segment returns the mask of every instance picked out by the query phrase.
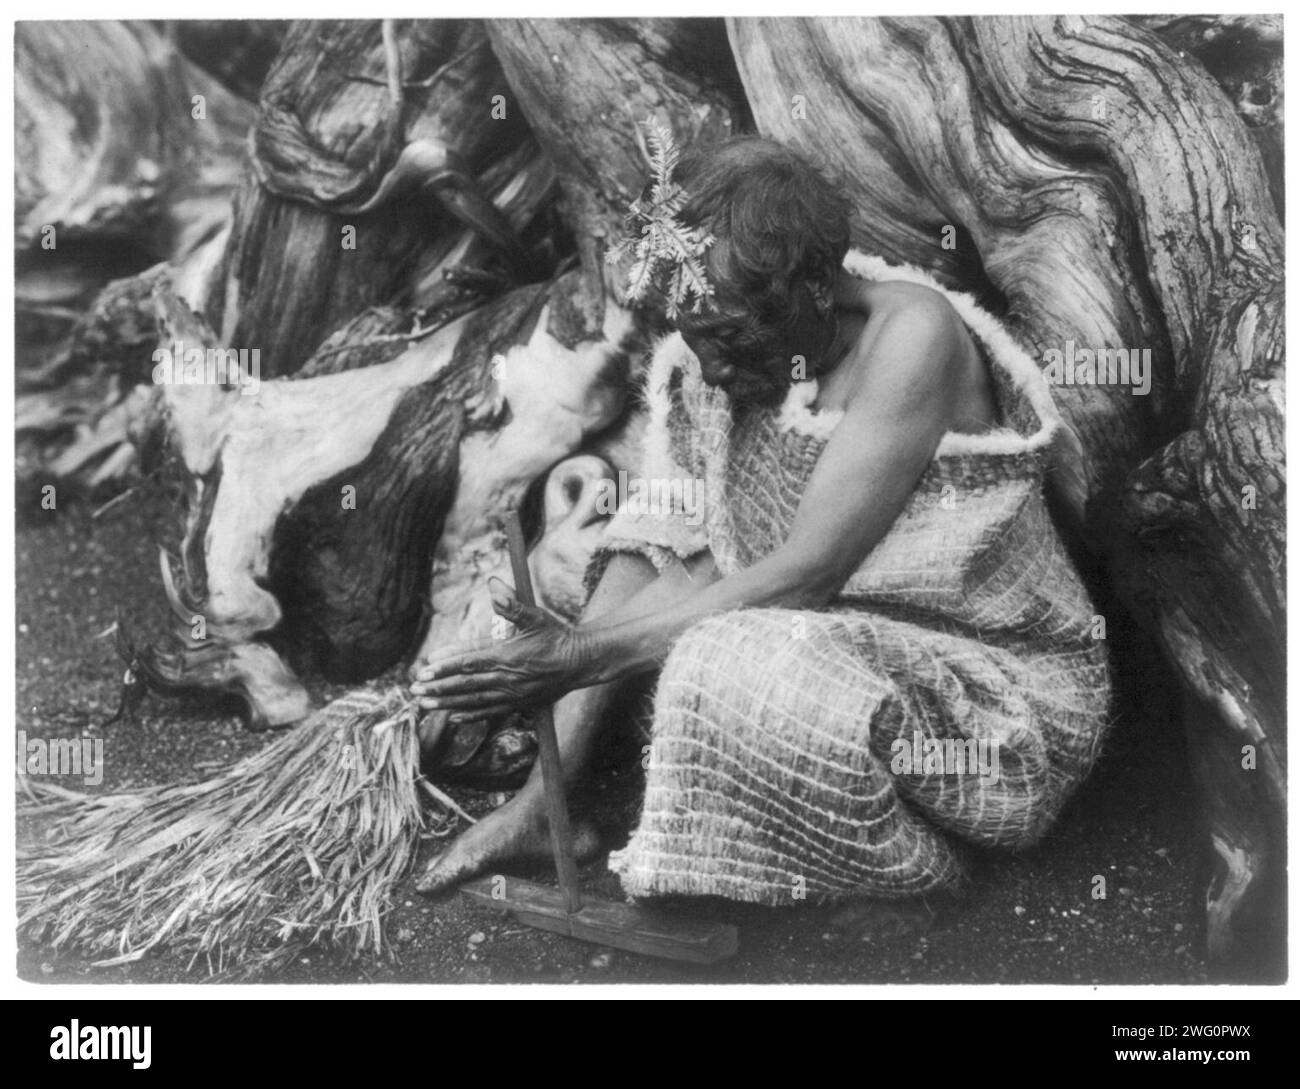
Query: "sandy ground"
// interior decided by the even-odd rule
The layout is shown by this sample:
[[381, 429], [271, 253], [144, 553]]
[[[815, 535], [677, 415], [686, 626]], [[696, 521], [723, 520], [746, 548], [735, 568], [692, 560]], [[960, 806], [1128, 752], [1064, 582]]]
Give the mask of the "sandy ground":
[[[1102, 764], [1044, 843], [1022, 854], [985, 857], [965, 903], [943, 912], [929, 932], [880, 942], [831, 937], [825, 908], [751, 909], [710, 906], [741, 927], [741, 953], [710, 970], [661, 962], [533, 931], [457, 897], [436, 904], [424, 901], [407, 881], [398, 891], [390, 932], [397, 937], [397, 961], [346, 966], [319, 952], [305, 957], [278, 982], [399, 982], [1028, 983], [1118, 984], [1204, 982], [1203, 925], [1198, 911], [1197, 828], [1180, 736], [1166, 720], [1118, 723]], [[24, 513], [17, 537], [17, 728], [39, 737], [104, 736], [106, 772], [102, 790], [169, 781], [196, 765], [223, 762], [253, 750], [267, 738], [245, 731], [233, 714], [198, 704], [149, 698], [134, 722], [98, 727], [114, 711], [122, 669], [108, 635], [118, 605], [141, 625], [160, 624], [165, 611], [150, 530], [159, 508], [144, 499], [122, 503], [94, 522], [88, 505], [67, 501], [57, 511]], [[41, 982], [204, 982], [203, 970], [163, 954], [121, 969], [95, 970], [77, 958], [23, 945], [18, 966], [21, 977]], [[585, 888], [618, 899], [618, 885], [598, 862], [583, 869]], [[1107, 877], [1108, 899], [1091, 898], [1094, 875]], [[485, 796], [455, 790], [465, 803], [481, 810]]]

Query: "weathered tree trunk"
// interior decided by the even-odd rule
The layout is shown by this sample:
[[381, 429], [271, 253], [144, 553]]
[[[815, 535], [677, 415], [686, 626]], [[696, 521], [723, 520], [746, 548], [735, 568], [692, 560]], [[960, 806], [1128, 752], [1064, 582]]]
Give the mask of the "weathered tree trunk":
[[[26, 22], [18, 27], [15, 95], [17, 111], [16, 198], [18, 250], [31, 256], [34, 272], [45, 283], [71, 261], [93, 257], [104, 264], [101, 285], [116, 271], [143, 267], [164, 259], [178, 262], [218, 232], [229, 217], [230, 187], [237, 177], [252, 109], [175, 51], [174, 47], [147, 24], [114, 22]], [[41, 242], [52, 229], [57, 245], [42, 248]]]
[[230, 218], [230, 189], [240, 174], [253, 109], [175, 51], [170, 42], [147, 23], [91, 22], [22, 22], [15, 31], [17, 423], [20, 477], [47, 482], [78, 476], [91, 485], [120, 474], [134, 459], [126, 434], [143, 399], [131, 391], [146, 373], [153, 332], [152, 316], [137, 303], [149, 293], [126, 278], [163, 260], [172, 263], [168, 276], [190, 284], [201, 283]]
[[[1127, 605], [1155, 636], [1196, 704], [1186, 721], [1219, 869], [1208, 900], [1210, 954], [1220, 961], [1233, 955], [1238, 912], [1284, 862], [1284, 491], [1282, 429], [1282, 236], [1257, 147], [1219, 87], [1149, 33], [1120, 18], [1031, 18], [731, 21], [734, 52], [759, 129], [840, 169], [860, 211], [859, 243], [889, 258], [928, 266], [963, 286], [1006, 301], [1006, 319], [1032, 353], [1080, 346], [1151, 348], [1155, 374], [1149, 398], [1135, 397], [1130, 386], [1060, 385], [1056, 397], [1082, 445], [1058, 481], [1086, 541], [1106, 555]], [[945, 226], [958, 227], [959, 249], [943, 248]]]
[[653, 113], [673, 126], [683, 143], [721, 139], [734, 133], [746, 116], [720, 26], [712, 21], [647, 20], [501, 20], [488, 23], [489, 35], [517, 103], [559, 175], [566, 219], [577, 242], [583, 283], [571, 306], [552, 311], [549, 331], [566, 345], [595, 334], [601, 328], [606, 297], [615, 293], [611, 273], [603, 259], [610, 240], [620, 237], [628, 207], [646, 183], [646, 158], [638, 144], [638, 125]]
[[[225, 259], [223, 289], [205, 303], [205, 313], [226, 344], [263, 351], [267, 377], [293, 373], [327, 334], [374, 304], [392, 304], [420, 310], [436, 325], [528, 273], [528, 252], [518, 238], [547, 201], [550, 171], [516, 112], [493, 118], [493, 97], [508, 90], [480, 24], [458, 21], [377, 23], [372, 21], [294, 23], [263, 88], [252, 148], [252, 170], [236, 200], [235, 225]], [[460, 265], [477, 268], [482, 281], [465, 286], [445, 281], [443, 273]]]
[[1161, 15], [1137, 17], [1132, 20], [1152, 31], [1182, 56], [1189, 54], [1199, 60], [1223, 89], [1257, 144], [1269, 181], [1269, 186], [1280, 216], [1285, 214], [1283, 146], [1283, 21], [1280, 15], [1203, 15], [1181, 16]]
[[[311, 706], [293, 668], [308, 668], [336, 680], [366, 679], [411, 656], [434, 614], [436, 646], [452, 638], [486, 637], [491, 614], [483, 587], [486, 577], [505, 571], [505, 547], [498, 522], [501, 510], [521, 506], [527, 489], [622, 415], [635, 327], [630, 312], [611, 306], [603, 337], [570, 352], [538, 325], [556, 296], [573, 287], [573, 274], [548, 287], [522, 288], [417, 343], [391, 361], [314, 377], [264, 383], [255, 396], [211, 386], [168, 385], [164, 394], [170, 434], [185, 467], [190, 488], [180, 587], [175, 593], [182, 647], [146, 662], [168, 686], [231, 690], [244, 696], [254, 725], [280, 725], [302, 717]], [[216, 337], [173, 296], [158, 295], [165, 342], [214, 345]], [[576, 590], [553, 573], [540, 573], [539, 584], [553, 586], [553, 606], [572, 598]], [[201, 640], [185, 637], [200, 619]]]

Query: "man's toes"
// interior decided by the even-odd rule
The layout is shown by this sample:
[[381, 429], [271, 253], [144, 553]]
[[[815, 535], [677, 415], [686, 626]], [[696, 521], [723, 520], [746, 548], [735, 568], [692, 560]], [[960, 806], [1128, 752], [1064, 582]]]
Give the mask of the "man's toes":
[[456, 882], [457, 878], [453, 873], [448, 873], [441, 864], [443, 855], [428, 864], [425, 869], [417, 878], [415, 883], [416, 891], [423, 895], [433, 897], [441, 895], [449, 891]]
[[[550, 841], [544, 820], [532, 819], [525, 815], [516, 815], [516, 819], [506, 822], [489, 818], [457, 839], [441, 854], [430, 861], [415, 882], [416, 890], [425, 896], [438, 896], [495, 865], [512, 862], [547, 863], [553, 859]], [[597, 857], [602, 851], [602, 842], [594, 824], [582, 820], [572, 826], [573, 852], [577, 862], [587, 862]]]
[[430, 861], [415, 882], [417, 892], [427, 896], [439, 896], [449, 891], [457, 884], [475, 875], [477, 869], [454, 842], [447, 850]]

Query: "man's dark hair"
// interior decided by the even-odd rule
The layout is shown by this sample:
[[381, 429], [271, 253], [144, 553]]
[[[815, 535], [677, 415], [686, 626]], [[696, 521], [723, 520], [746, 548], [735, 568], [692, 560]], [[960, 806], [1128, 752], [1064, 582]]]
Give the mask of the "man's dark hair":
[[717, 240], [708, 252], [706, 265], [717, 296], [702, 322], [690, 315], [682, 324], [707, 326], [719, 321], [745, 326], [746, 338], [770, 339], [793, 327], [819, 295], [827, 302], [850, 243], [850, 204], [812, 164], [779, 143], [757, 136], [738, 136], [714, 144], [694, 146], [683, 154], [673, 177], [686, 190], [687, 202], [679, 218], [686, 224], [701, 226]]

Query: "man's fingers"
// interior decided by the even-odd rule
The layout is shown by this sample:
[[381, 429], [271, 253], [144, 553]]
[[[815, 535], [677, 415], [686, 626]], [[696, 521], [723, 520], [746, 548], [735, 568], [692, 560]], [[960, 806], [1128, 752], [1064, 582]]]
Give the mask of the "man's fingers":
[[460, 694], [487, 689], [500, 690], [506, 688], [511, 681], [518, 678], [505, 670], [494, 670], [489, 672], [457, 674], [411, 685], [412, 691], [417, 694], [437, 698], [447, 695]]
[[509, 710], [519, 705], [520, 699], [518, 695], [498, 690], [468, 693], [437, 697], [424, 696], [416, 698], [418, 705], [427, 710], [439, 710], [452, 712], [467, 711], [477, 711], [480, 716]]
[[492, 689], [433, 697], [440, 708], [452, 711], [482, 710], [506, 706], [516, 701], [518, 697], [509, 692], [498, 689]]
[[415, 677], [416, 684], [422, 684], [458, 674], [476, 674], [491, 668], [494, 662], [478, 653], [458, 653], [435, 661], [431, 661], [416, 672]]

